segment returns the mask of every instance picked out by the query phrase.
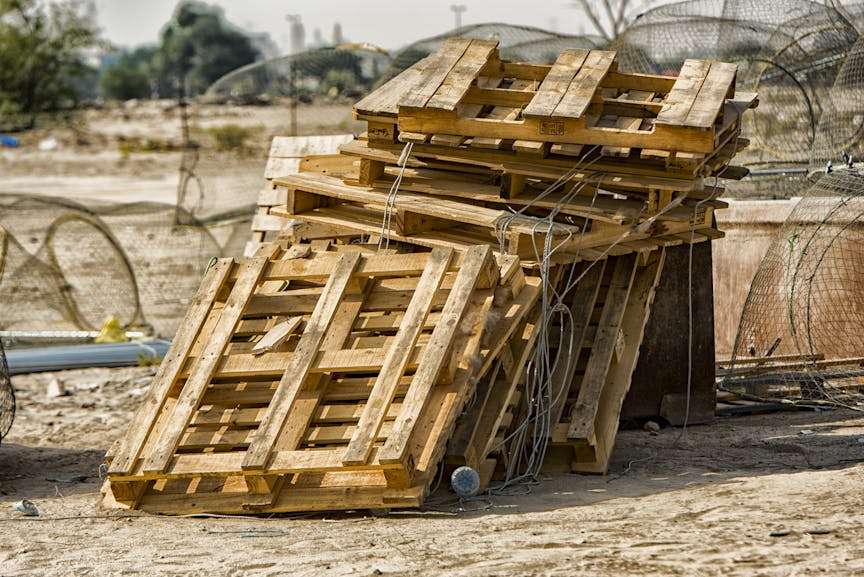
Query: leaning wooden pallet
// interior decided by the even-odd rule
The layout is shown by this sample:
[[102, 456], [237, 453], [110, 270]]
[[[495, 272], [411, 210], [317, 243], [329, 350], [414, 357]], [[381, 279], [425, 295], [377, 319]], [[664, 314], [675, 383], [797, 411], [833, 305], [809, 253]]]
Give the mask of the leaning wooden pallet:
[[109, 462], [108, 477], [111, 497], [117, 504], [160, 512], [285, 511], [419, 505], [465, 399], [538, 295], [537, 281], [525, 278], [514, 258], [497, 265], [488, 246], [477, 246], [460, 255], [447, 248], [416, 254], [377, 255], [358, 251], [314, 253], [309, 245], [294, 245], [284, 252], [275, 244], [265, 245], [245, 264], [222, 259], [208, 273], [141, 410]]
[[[636, 366], [645, 327], [665, 259], [663, 249], [641, 257], [631, 254], [575, 265], [573, 275], [582, 279], [568, 296], [569, 308], [566, 325], [551, 327], [548, 335], [556, 337], [550, 345], [559, 353], [550, 380], [549, 420], [553, 423], [543, 469], [550, 472], [606, 473], [618, 428], [618, 416]], [[525, 322], [521, 339], [513, 339], [494, 369], [476, 389], [479, 396], [467, 410], [460, 427], [449, 445], [448, 462], [454, 465], [466, 464], [483, 473], [481, 479], [484, 486], [488, 485], [497, 465], [500, 473], [510, 459], [516, 458], [520, 447], [511, 445], [519, 427], [524, 427], [529, 397], [522, 392], [527, 379], [526, 368], [537, 334], [538, 312]], [[565, 274], [557, 285], [560, 290], [571, 279]], [[523, 435], [530, 437], [534, 431], [526, 431]]]
[[665, 259], [665, 251], [651, 253], [641, 264], [637, 255], [622, 255], [593, 263], [585, 270], [583, 280], [572, 293], [570, 307], [573, 323], [566, 326], [559, 347], [568, 351], [569, 362], [559, 364], [552, 381], [559, 386], [552, 409], [551, 448], [546, 461], [546, 468], [589, 473], [603, 473], [607, 471], [618, 427], [618, 417], [637, 363], [644, 332]]

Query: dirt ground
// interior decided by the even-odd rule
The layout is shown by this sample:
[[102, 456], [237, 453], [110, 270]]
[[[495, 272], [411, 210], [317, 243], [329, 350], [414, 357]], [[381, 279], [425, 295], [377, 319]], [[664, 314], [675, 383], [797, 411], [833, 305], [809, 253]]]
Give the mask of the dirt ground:
[[[463, 503], [463, 513], [445, 490], [435, 494], [426, 510], [398, 512], [379, 518], [366, 512], [263, 518], [174, 518], [100, 510], [100, 465], [105, 450], [122, 431], [149, 385], [153, 368], [81, 370], [13, 377], [20, 407], [13, 429], [0, 448], [0, 576], [23, 575], [455, 575], [464, 576], [551, 575], [620, 576], [626, 575], [749, 576], [864, 575], [864, 463], [864, 416], [850, 411], [803, 412], [719, 419], [715, 425], [663, 430], [656, 435], [640, 430], [621, 432], [609, 477], [565, 476], [547, 479], [517, 495]], [[42, 516], [28, 519], [11, 509], [13, 501], [32, 499]], [[69, 395], [50, 399], [44, 392], [52, 377], [64, 383]]]
[[[81, 112], [71, 120], [58, 119], [32, 131], [15, 135], [22, 145], [16, 149], [0, 148], [0, 193], [64, 196], [69, 199], [130, 202], [153, 201], [171, 204], [176, 203], [178, 176], [181, 160], [180, 146], [181, 124], [177, 107], [170, 101], [141, 101]], [[272, 106], [196, 105], [192, 107], [192, 138], [202, 146], [201, 157], [196, 172], [210, 188], [224, 189], [233, 193], [251, 187], [252, 198], [259, 187], [272, 136], [291, 134], [290, 109], [283, 103], [278, 102]], [[346, 102], [318, 102], [298, 107], [297, 135], [358, 133], [362, 126], [352, 119], [351, 105]], [[213, 148], [211, 129], [226, 125], [241, 126], [251, 131], [246, 150], [227, 164], [223, 155], [208, 163], [208, 158]], [[47, 139], [57, 140], [56, 150], [44, 151], [39, 149], [39, 143]], [[146, 146], [160, 146], [160, 151], [149, 151]]]

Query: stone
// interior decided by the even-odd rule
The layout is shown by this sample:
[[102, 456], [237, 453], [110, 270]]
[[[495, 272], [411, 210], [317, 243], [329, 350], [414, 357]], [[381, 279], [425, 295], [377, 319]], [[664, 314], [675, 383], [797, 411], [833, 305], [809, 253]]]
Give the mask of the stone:
[[658, 434], [661, 429], [660, 425], [654, 421], [648, 421], [643, 425], [643, 429], [648, 432], [654, 434]]
[[46, 398], [57, 398], [67, 396], [70, 394], [66, 389], [63, 383], [59, 379], [55, 378], [48, 383], [46, 390]]

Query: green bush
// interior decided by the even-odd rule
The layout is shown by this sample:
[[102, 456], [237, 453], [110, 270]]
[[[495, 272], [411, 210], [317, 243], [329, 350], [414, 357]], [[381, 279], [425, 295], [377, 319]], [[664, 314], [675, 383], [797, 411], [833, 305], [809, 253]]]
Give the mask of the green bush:
[[96, 77], [88, 62], [88, 54], [100, 45], [98, 29], [84, 3], [73, 0], [59, 0], [52, 2], [33, 0], [0, 0], [0, 113], [0, 121], [5, 121], [4, 115], [12, 112], [30, 116], [25, 126], [32, 129], [39, 113], [75, 108], [84, 98], [92, 97]]
[[260, 127], [247, 127], [235, 124], [228, 124], [210, 128], [209, 131], [214, 140], [215, 147], [218, 151], [241, 152], [249, 151], [253, 147], [249, 141], [255, 137], [260, 131]]
[[179, 144], [169, 139], [164, 139], [152, 137], [148, 138], [130, 137], [124, 137], [122, 136], [118, 138], [118, 149], [123, 156], [126, 157], [133, 153], [149, 153], [170, 152], [183, 149]]

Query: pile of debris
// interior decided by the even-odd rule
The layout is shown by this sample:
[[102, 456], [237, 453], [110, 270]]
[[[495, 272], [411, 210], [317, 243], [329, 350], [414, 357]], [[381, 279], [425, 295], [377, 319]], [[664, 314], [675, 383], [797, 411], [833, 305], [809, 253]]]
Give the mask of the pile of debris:
[[719, 239], [712, 211], [721, 208], [719, 178], [741, 178], [747, 172], [728, 163], [747, 142], [740, 137], [742, 112], [756, 105], [756, 94], [736, 94], [734, 65], [687, 59], [678, 78], [618, 72], [614, 51], [565, 50], [552, 66], [501, 61], [494, 41], [455, 38], [356, 104], [356, 116], [368, 123], [368, 132], [341, 147], [341, 154], [307, 157], [296, 174], [271, 178], [261, 195], [249, 260], [222, 259], [209, 270], [130, 430], [108, 453], [108, 503], [163, 513], [335, 510], [419, 506], [444, 468], [466, 464], [478, 471], [484, 488], [497, 477], [512, 480], [545, 469], [605, 473], [668, 246]]

